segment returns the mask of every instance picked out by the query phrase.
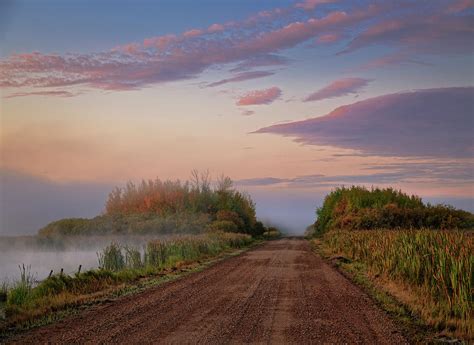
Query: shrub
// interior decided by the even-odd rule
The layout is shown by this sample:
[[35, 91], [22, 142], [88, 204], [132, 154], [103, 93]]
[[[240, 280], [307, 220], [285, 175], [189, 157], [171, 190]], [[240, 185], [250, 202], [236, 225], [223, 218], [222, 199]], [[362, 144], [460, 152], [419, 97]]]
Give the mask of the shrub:
[[269, 227], [264, 233], [263, 231], [263, 236], [268, 239], [275, 239], [281, 237], [281, 233], [277, 228], [273, 227]]
[[254, 203], [249, 196], [231, 188], [233, 182], [227, 177], [221, 177], [216, 187], [212, 188], [209, 173], [199, 175], [197, 172], [193, 172], [193, 178], [191, 182], [151, 180], [147, 181], [142, 181], [138, 186], [129, 181], [124, 188], [116, 188], [110, 193], [106, 202], [106, 213], [91, 219], [73, 218], [59, 220], [51, 223], [39, 230], [39, 235], [44, 238], [62, 235], [121, 234], [165, 234], [202, 233], [212, 221], [225, 221], [234, 223], [237, 230], [231, 229], [229, 224], [225, 225], [228, 231], [236, 231], [256, 235], [263, 233], [261, 226], [257, 223]]
[[375, 188], [369, 189], [354, 186], [350, 188], [337, 188], [326, 196], [322, 207], [317, 209], [317, 220], [315, 224], [315, 233], [322, 233], [332, 229], [346, 229], [350, 230], [382, 228], [386, 229], [403, 228], [458, 229], [474, 228], [474, 215], [468, 212], [443, 205], [425, 205], [418, 196], [411, 196], [391, 188], [383, 189]]
[[211, 223], [210, 223], [208, 227], [207, 228], [208, 231], [215, 231], [234, 232], [239, 232], [239, 228], [238, 227], [234, 222], [227, 220], [217, 220]]

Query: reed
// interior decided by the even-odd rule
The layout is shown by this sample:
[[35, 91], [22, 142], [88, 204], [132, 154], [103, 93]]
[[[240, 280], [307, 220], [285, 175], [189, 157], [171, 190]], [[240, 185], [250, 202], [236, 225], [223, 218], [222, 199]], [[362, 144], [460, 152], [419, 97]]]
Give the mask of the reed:
[[469, 233], [458, 231], [408, 230], [392, 231], [388, 230], [362, 230], [358, 231], [332, 231], [324, 235], [323, 240], [325, 249], [332, 253], [342, 254], [365, 264], [373, 275], [382, 276], [396, 282], [400, 282], [413, 287], [428, 303], [415, 305], [414, 309], [421, 313], [425, 320], [439, 328], [456, 329], [473, 334], [473, 302], [474, 238]]

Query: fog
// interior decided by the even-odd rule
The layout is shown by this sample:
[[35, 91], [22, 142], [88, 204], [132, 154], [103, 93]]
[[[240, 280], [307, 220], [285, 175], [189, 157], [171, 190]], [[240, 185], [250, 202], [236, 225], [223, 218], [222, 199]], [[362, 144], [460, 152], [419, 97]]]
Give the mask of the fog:
[[[51, 270], [58, 272], [62, 267], [67, 274], [76, 272], [80, 264], [83, 270], [98, 266], [97, 252], [114, 240], [109, 237], [75, 238], [71, 240], [64, 240], [49, 246], [38, 244], [33, 237], [17, 237], [21, 235], [33, 235], [49, 222], [65, 217], [93, 217], [101, 212], [107, 195], [112, 188], [112, 184], [84, 184], [80, 183], [60, 184], [31, 176], [0, 170], [0, 281], [17, 279], [19, 275], [19, 264], [31, 265], [31, 270], [39, 281], [47, 276]], [[283, 189], [271, 190], [236, 186], [242, 190], [247, 190], [256, 204], [257, 217], [267, 225], [275, 226], [285, 233], [292, 235], [302, 235], [307, 226], [315, 222], [315, 210], [322, 204], [325, 192], [319, 192]], [[469, 211], [474, 211], [474, 202], [472, 198], [424, 198], [424, 201], [434, 203], [447, 203]], [[122, 237], [114, 239], [122, 244], [130, 244], [141, 247], [149, 238], [126, 238]]]
[[62, 267], [64, 274], [73, 274], [77, 272], [80, 264], [82, 271], [98, 267], [98, 257], [97, 253], [111, 243], [114, 242], [124, 245], [132, 246], [139, 249], [143, 249], [147, 242], [153, 239], [165, 239], [172, 236], [119, 236], [115, 237], [109, 236], [73, 237], [58, 239], [47, 241], [43, 239], [32, 236], [24, 236], [20, 237], [0, 237], [0, 282], [12, 282], [18, 279], [20, 275], [19, 265], [24, 265], [31, 268], [31, 272], [37, 281], [45, 279], [49, 274], [52, 269], [54, 273], [59, 273]]

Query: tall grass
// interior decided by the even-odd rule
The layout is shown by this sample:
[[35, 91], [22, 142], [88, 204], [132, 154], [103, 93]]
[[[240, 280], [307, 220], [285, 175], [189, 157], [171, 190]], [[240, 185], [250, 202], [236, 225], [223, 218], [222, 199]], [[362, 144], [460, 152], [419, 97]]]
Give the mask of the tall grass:
[[24, 264], [19, 266], [20, 274], [20, 279], [14, 283], [11, 289], [8, 293], [8, 303], [11, 304], [19, 305], [27, 303], [31, 296], [31, 292], [33, 288], [35, 280], [34, 276], [31, 272], [31, 266], [25, 266]]
[[180, 261], [195, 261], [206, 256], [213, 256], [229, 248], [240, 248], [251, 243], [251, 238], [249, 235], [217, 232], [205, 235], [193, 236], [183, 236], [178, 238], [167, 240], [157, 240], [149, 241], [145, 247], [143, 255], [138, 249], [127, 246], [122, 246], [116, 243], [112, 243], [108, 246], [98, 253], [99, 266], [103, 269], [110, 271], [117, 272], [125, 269], [156, 268], [172, 265]]
[[125, 260], [124, 256], [122, 252], [122, 248], [118, 243], [113, 242], [105, 248], [104, 247], [103, 251], [98, 253], [98, 257], [99, 267], [106, 270], [113, 271], [119, 271], [125, 268]]
[[[427, 321], [440, 328], [456, 329], [463, 333], [474, 334], [473, 307], [474, 238], [469, 233], [457, 231], [409, 230], [392, 231], [386, 230], [368, 230], [366, 231], [332, 231], [324, 235], [323, 242], [326, 249], [333, 253], [343, 254], [353, 259], [364, 263], [372, 273], [415, 288], [419, 294], [418, 305], [413, 306]], [[424, 300], [427, 304], [421, 305], [420, 300]]]
[[11, 322], [28, 320], [51, 311], [59, 309], [69, 304], [75, 304], [88, 298], [88, 294], [97, 293], [109, 288], [145, 277], [161, 274], [164, 270], [200, 260], [214, 257], [227, 250], [242, 247], [250, 244], [253, 240], [251, 236], [246, 234], [216, 232], [197, 236], [185, 236], [169, 240], [158, 240], [150, 241], [145, 247], [143, 252], [136, 248], [113, 243], [108, 246], [98, 253], [99, 269], [87, 271], [70, 276], [66, 274], [54, 275], [34, 286], [34, 280], [28, 267], [22, 266], [20, 280], [8, 289], [7, 314]]

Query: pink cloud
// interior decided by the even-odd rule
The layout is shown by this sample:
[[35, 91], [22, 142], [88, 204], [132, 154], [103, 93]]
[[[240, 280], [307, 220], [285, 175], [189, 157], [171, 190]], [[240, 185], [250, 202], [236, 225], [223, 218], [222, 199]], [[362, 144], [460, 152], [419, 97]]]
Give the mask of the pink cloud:
[[248, 110], [242, 110], [242, 115], [245, 116], [250, 116], [254, 114], [255, 112], [256, 111]]
[[282, 94], [281, 90], [277, 87], [274, 87], [262, 90], [258, 90], [252, 91], [244, 95], [238, 100], [236, 104], [240, 106], [256, 105], [269, 104], [276, 100]]
[[[373, 6], [363, 11], [355, 11], [350, 14], [343, 12], [332, 12], [325, 16], [317, 19], [311, 18], [303, 22], [291, 22], [292, 16], [287, 16], [289, 10], [275, 9], [267, 13], [260, 13], [254, 18], [240, 22], [222, 24], [226, 30], [210, 33], [196, 29], [180, 36], [170, 35], [148, 38], [139, 44], [133, 43], [108, 51], [90, 54], [71, 54], [59, 55], [35, 53], [11, 56], [0, 61], [0, 88], [23, 87], [58, 87], [72, 85], [80, 85], [109, 90], [125, 90], [138, 89], [156, 83], [186, 79], [195, 77], [211, 66], [226, 63], [247, 61], [295, 46], [323, 31], [339, 26], [353, 24], [370, 17]], [[277, 17], [279, 21], [269, 29], [266, 22]], [[195, 39], [198, 33], [201, 40]]]
[[458, 13], [469, 9], [474, 8], [474, 1], [470, 0], [457, 0], [459, 1], [455, 1], [452, 5], [451, 4], [448, 8], [446, 12], [449, 13]]
[[317, 42], [320, 43], [333, 43], [341, 39], [341, 35], [339, 34], [333, 34], [329, 33], [331, 34], [325, 34], [321, 35], [317, 38]]
[[271, 54], [263, 55], [253, 57], [243, 61], [234, 68], [229, 71], [234, 72], [245, 71], [256, 67], [277, 66], [283, 66], [288, 64], [289, 59], [278, 55]]
[[173, 43], [177, 42], [178, 40], [177, 36], [172, 34], [168, 34], [170, 35], [166, 35], [157, 37], [148, 38], [144, 39], [143, 43], [143, 47], [146, 48], [156, 48], [160, 50], [164, 49]]
[[338, 1], [336, 0], [305, 0], [301, 2], [295, 4], [295, 7], [300, 8], [307, 10], [311, 10], [315, 9], [318, 6], [324, 4], [333, 3]]
[[198, 29], [194, 29], [187, 31], [183, 33], [183, 37], [184, 36], [187, 38], [191, 38], [199, 36], [203, 34], [204, 32], [202, 30]]
[[210, 33], [214, 33], [224, 31], [225, 29], [224, 25], [215, 23], [217, 24], [213, 24], [206, 30]]
[[[460, 52], [472, 52], [473, 42], [472, 15], [461, 12], [468, 8], [461, 0], [454, 14], [447, 5], [433, 5], [429, 12], [423, 10], [430, 5], [423, 2], [409, 2], [399, 11], [395, 3], [382, 3], [351, 6], [316, 17], [304, 12], [304, 8], [319, 2], [307, 1], [298, 7], [277, 8], [262, 12], [239, 22], [216, 23], [205, 29], [193, 29], [181, 35], [169, 35], [147, 38], [140, 42], [132, 42], [117, 48], [96, 53], [78, 54], [43, 54], [38, 52], [10, 56], [0, 60], [0, 88], [43, 87], [61, 87], [73, 85], [80, 85], [92, 88], [110, 90], [125, 90], [138, 89], [158, 83], [194, 78], [212, 66], [231, 63], [241, 63], [243, 69], [261, 64], [269, 57], [307, 41], [319, 37], [322, 44], [335, 39], [334, 32], [353, 38], [344, 51], [346, 53], [375, 44], [398, 46], [408, 49], [414, 54], [427, 52], [445, 54]], [[372, 25], [362, 30], [369, 19]], [[390, 10], [391, 19], [386, 19], [385, 15]], [[409, 9], [412, 15], [405, 14]]]
[[299, 142], [315, 145], [332, 146], [361, 151], [365, 154], [374, 155], [404, 156], [461, 157], [471, 158], [474, 153], [474, 141], [472, 135], [472, 109], [474, 109], [474, 87], [459, 87], [421, 90], [384, 95], [337, 108], [328, 114], [306, 120], [270, 126], [260, 129], [255, 133], [272, 133], [292, 137]]
[[5, 98], [25, 97], [26, 96], [48, 96], [67, 97], [71, 97], [76, 95], [76, 94], [66, 91], [39, 91], [37, 92], [24, 92], [14, 93], [4, 97]]
[[358, 68], [360, 70], [365, 70], [375, 68], [384, 68], [388, 66], [404, 64], [414, 64], [422, 66], [432, 66], [432, 64], [422, 61], [411, 58], [409, 52], [400, 51], [398, 52], [392, 53], [369, 61]]
[[354, 94], [358, 92], [372, 80], [360, 78], [343, 78], [335, 81], [323, 88], [311, 94], [303, 100], [306, 102], [311, 101], [317, 101], [325, 99], [338, 97], [343, 96], [350, 94]]
[[352, 52], [359, 49], [374, 45], [391, 46], [397, 46], [413, 52], [441, 54], [450, 54], [472, 52], [474, 49], [474, 30], [472, 24], [474, 17], [473, 15], [454, 16], [443, 13], [432, 13], [428, 12], [423, 15], [408, 15], [395, 19], [381, 20], [366, 29], [356, 36], [340, 54]]
[[223, 79], [219, 81], [208, 84], [207, 87], [213, 87], [218, 86], [229, 83], [240, 82], [248, 80], [260, 78], [270, 76], [274, 74], [274, 72], [266, 71], [253, 71], [249, 72], [246, 72], [240, 73], [230, 78]]

